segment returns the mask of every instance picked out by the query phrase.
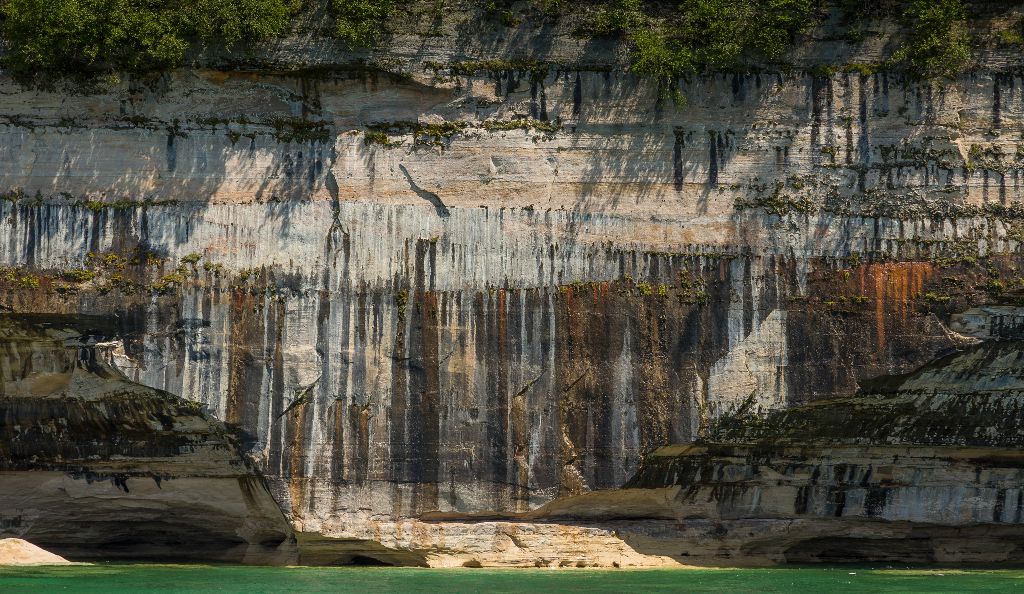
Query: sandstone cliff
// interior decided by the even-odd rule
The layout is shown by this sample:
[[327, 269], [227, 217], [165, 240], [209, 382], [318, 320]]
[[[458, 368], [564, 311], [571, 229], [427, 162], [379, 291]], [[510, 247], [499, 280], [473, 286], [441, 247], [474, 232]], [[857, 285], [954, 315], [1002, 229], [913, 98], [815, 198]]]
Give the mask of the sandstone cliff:
[[[472, 7], [460, 4], [428, 32], [411, 26], [382, 50], [357, 55], [316, 34], [315, 22], [278, 41], [238, 52], [197, 56], [193, 67], [89, 87], [28, 88], [0, 76], [0, 225], [0, 306], [13, 312], [96, 314], [119, 320], [122, 345], [98, 356], [134, 382], [185, 399], [244, 434], [247, 452], [295, 531], [326, 537], [367, 539], [406, 549], [433, 551], [444, 538], [409, 536], [413, 519], [429, 512], [527, 512], [557, 497], [622, 486], [638, 470], [642, 454], [664, 444], [693, 442], [723, 416], [770, 411], [854, 394], [870, 378], [907, 373], [966, 343], [956, 325], [970, 309], [1013, 304], [1019, 292], [1024, 57], [995, 45], [977, 53], [973, 70], [953, 81], [920, 82], [889, 72], [823, 67], [876, 61], [891, 31], [856, 47], [836, 38], [829, 18], [788, 56], [792, 69], [702, 75], [679, 81], [685, 105], [661, 101], [656, 85], [629, 72], [619, 42], [577, 38], [572, 23], [477, 28]], [[124, 415], [152, 414], [134, 403]], [[72, 481], [61, 465], [52, 480]]]

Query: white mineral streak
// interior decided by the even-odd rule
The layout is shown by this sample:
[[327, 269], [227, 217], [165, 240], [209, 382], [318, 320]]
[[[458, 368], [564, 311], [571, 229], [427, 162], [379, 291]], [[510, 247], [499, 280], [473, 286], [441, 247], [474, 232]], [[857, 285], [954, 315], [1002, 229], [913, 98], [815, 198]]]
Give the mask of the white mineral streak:
[[768, 317], [713, 366], [709, 381], [709, 394], [715, 395], [711, 405], [712, 416], [717, 417], [745, 406], [749, 412], [760, 413], [785, 407], [784, 397], [787, 393], [785, 382], [785, 369], [787, 364], [785, 327], [786, 311], [773, 310]]

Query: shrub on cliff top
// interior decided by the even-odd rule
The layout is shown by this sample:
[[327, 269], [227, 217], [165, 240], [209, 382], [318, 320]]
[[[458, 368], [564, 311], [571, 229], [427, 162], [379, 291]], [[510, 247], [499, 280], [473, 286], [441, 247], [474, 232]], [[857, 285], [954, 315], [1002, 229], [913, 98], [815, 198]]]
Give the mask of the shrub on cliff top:
[[217, 41], [229, 46], [239, 41], [266, 38], [283, 32], [294, 7], [294, 0], [195, 0], [191, 1], [135, 0], [5, 0], [0, 7], [3, 18], [3, 34], [8, 46], [7, 67], [18, 73], [29, 74], [41, 71], [73, 72], [117, 69], [136, 70], [170, 67], [180, 64], [192, 42]]
[[684, 45], [668, 38], [657, 30], [649, 29], [642, 29], [632, 33], [631, 37], [635, 47], [632, 70], [657, 82], [661, 99], [672, 98], [677, 104], [683, 100], [675, 84], [675, 79], [694, 68], [693, 53]]
[[619, 0], [619, 11], [634, 7], [628, 18], [621, 16], [621, 21], [635, 25], [627, 32], [635, 47], [632, 71], [658, 79], [662, 95], [679, 96], [674, 89], [674, 80], [680, 76], [704, 70], [736, 69], [744, 59], [775, 60], [791, 45], [796, 34], [810, 25], [812, 18], [812, 0], [685, 0], [679, 7], [678, 12], [663, 22], [657, 22], [639, 15], [640, 3]]
[[909, 73], [920, 78], [953, 77], [965, 68], [971, 58], [971, 39], [966, 27], [966, 10], [963, 0], [914, 0], [903, 12], [910, 29], [908, 41], [891, 56], [894, 63], [903, 65]]
[[599, 11], [590, 24], [590, 30], [599, 35], [613, 35], [630, 31], [643, 26], [646, 17], [643, 12], [642, 0], [614, 0]]
[[699, 63], [713, 69], [735, 67], [744, 57], [772, 60], [776, 59], [792, 44], [795, 34], [812, 24], [812, 0], [692, 0], [681, 5], [682, 21], [676, 32], [694, 51]]
[[331, 0], [331, 9], [336, 18], [335, 27], [335, 36], [353, 47], [370, 47], [377, 43], [384, 34], [384, 23], [393, 5], [392, 0]]
[[[966, 68], [971, 58], [972, 40], [967, 29], [968, 14], [971, 10], [978, 11], [1007, 9], [1015, 3], [1007, 0], [838, 0], [849, 41], [858, 42], [864, 39], [868, 25], [873, 21], [900, 20], [905, 28], [905, 35], [902, 43], [888, 60], [889, 65], [900, 69], [914, 77], [924, 79], [954, 76]], [[1012, 29], [1007, 29], [1012, 37]]]

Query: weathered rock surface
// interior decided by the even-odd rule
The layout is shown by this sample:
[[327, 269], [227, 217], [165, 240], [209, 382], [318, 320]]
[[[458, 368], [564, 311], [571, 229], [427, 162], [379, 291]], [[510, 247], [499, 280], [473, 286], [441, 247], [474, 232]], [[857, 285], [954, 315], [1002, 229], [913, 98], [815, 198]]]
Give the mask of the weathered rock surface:
[[[461, 4], [428, 34], [415, 27], [369, 61], [399, 73], [352, 67], [354, 55], [308, 31], [251, 52], [201, 57], [194, 67], [91, 89], [30, 90], [0, 76], [0, 190], [11, 191], [0, 204], [0, 305], [13, 312], [90, 313], [119, 320], [122, 343], [98, 350], [95, 365], [194, 404], [244, 433], [247, 452], [294, 529], [321, 538], [365, 539], [415, 552], [406, 562], [426, 563], [430, 550], [471, 561], [418, 518], [425, 513], [525, 513], [561, 496], [622, 486], [656, 446], [697, 440], [720, 418], [848, 397], [873, 378], [911, 372], [945, 353], [1019, 324], [1012, 315], [991, 326], [975, 322], [1020, 299], [1024, 99], [1021, 54], [998, 48], [982, 53], [973, 72], [942, 84], [917, 83], [897, 75], [815, 68], [824, 64], [876, 62], [892, 30], [855, 49], [824, 27], [790, 57], [794, 71], [696, 76], [679, 84], [687, 103], [678, 109], [659, 101], [656, 86], [627, 72], [615, 44], [575, 38], [572, 23], [535, 30], [478, 30]], [[65, 399], [24, 400], [96, 379], [63, 372], [3, 378], [20, 415], [54, 415]], [[53, 468], [51, 492], [62, 493], [70, 456], [41, 431], [23, 438], [20, 457], [39, 447]], [[72, 403], [85, 412], [102, 405], [130, 426], [149, 427], [160, 396], [120, 405]], [[89, 441], [80, 447], [129, 457], [103, 460], [103, 473], [145, 467], [135, 445]], [[1011, 415], [992, 430], [1015, 436], [1012, 401], [983, 403], [987, 412]], [[973, 408], [973, 396], [933, 399], [935, 416]], [[226, 464], [204, 445], [187, 463]], [[505, 528], [459, 528], [479, 543]], [[149, 478], [129, 478], [129, 487], [172, 493]], [[885, 405], [912, 417], [917, 402], [908, 397]], [[939, 430], [906, 422], [907, 435]], [[152, 443], [177, 445], [174, 430]], [[841, 429], [855, 437], [864, 424]]]
[[[589, 530], [613, 534], [646, 564], [671, 561], [695, 565], [759, 565], [818, 562], [893, 562], [960, 564], [1018, 564], [1024, 561], [1024, 456], [1020, 451], [1020, 399], [1024, 391], [1020, 361], [1024, 348], [1018, 340], [970, 345], [911, 374], [872, 381], [859, 396], [804, 404], [763, 416], [740, 413], [722, 421], [699, 443], [662, 447], [647, 455], [637, 474], [621, 489], [603, 490], [555, 500], [535, 510], [518, 514], [428, 514], [424, 520], [440, 523], [463, 522], [482, 527], [504, 520], [508, 525], [530, 529], [537, 525], [586, 526]], [[988, 312], [998, 320], [1019, 315], [1007, 307]], [[991, 320], [979, 325], [991, 329]]]
[[[674, 509], [679, 533], [672, 537], [663, 529], [660, 551], [670, 542], [691, 562], [895, 561], [954, 563], [1021, 563], [1024, 559], [1024, 462], [1020, 450], [1023, 345], [1018, 341], [979, 344], [941, 359], [909, 375], [882, 379], [865, 386], [861, 396], [811, 403], [756, 418], [727, 419], [700, 444], [664, 447], [651, 454], [626, 488], [676, 489], [672, 504], [660, 507], [661, 517]], [[712, 525], [719, 533], [694, 534]]]

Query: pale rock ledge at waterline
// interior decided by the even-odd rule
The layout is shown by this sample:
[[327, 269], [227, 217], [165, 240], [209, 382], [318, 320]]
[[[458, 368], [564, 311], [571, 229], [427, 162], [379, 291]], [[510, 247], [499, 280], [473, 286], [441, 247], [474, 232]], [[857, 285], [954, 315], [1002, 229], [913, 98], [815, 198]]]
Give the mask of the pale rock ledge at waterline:
[[46, 565], [69, 565], [73, 563], [60, 556], [49, 552], [27, 541], [16, 538], [2, 538], [0, 542], [0, 566], [23, 566]]

